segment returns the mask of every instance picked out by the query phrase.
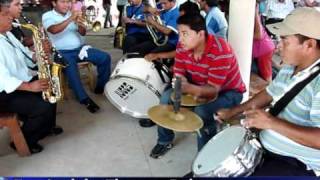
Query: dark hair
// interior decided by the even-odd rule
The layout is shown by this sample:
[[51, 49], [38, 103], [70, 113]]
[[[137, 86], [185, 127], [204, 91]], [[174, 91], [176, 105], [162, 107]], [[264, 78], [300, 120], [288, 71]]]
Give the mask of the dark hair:
[[189, 0], [184, 3], [180, 5], [179, 10], [180, 11], [184, 11], [186, 13], [197, 14], [201, 13], [200, 12], [199, 6], [196, 3], [192, 2]]
[[[307, 40], [312, 39], [314, 39], [300, 34], [299, 34], [294, 35], [298, 38], [300, 44], [301, 44]], [[316, 40], [318, 49], [320, 49], [320, 40], [315, 39]]]
[[205, 1], [209, 7], [217, 7], [219, 3], [217, 2], [220, 0], [205, 0]]
[[0, 0], [0, 10], [1, 12], [1, 8], [5, 7], [9, 7], [9, 6], [12, 2], [14, 0]]
[[188, 13], [184, 15], [179, 17], [177, 21], [177, 24], [180, 25], [186, 25], [191, 28], [190, 29], [195, 31], [198, 32], [202, 30], [205, 31], [206, 38], [208, 36], [207, 32], [205, 20], [200, 14], [190, 14]]

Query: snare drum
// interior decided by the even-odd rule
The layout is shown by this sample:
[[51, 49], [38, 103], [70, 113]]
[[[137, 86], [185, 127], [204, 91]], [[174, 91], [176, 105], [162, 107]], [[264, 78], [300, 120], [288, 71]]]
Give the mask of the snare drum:
[[106, 85], [104, 92], [106, 96], [112, 104], [116, 106], [120, 111], [136, 118], [148, 118], [147, 112], [149, 108], [153, 106], [158, 105], [160, 101], [160, 97], [169, 81], [169, 76], [164, 72], [165, 66], [161, 72], [163, 79], [161, 77], [158, 71], [152, 62], [149, 62], [142, 58], [131, 58], [129, 59], [122, 59], [119, 61], [110, 77], [110, 79]]
[[253, 172], [256, 166], [260, 163], [262, 156], [262, 149], [260, 144], [254, 136], [250, 131], [240, 126], [232, 126], [225, 129], [213, 137], [203, 148], [199, 153], [193, 163], [192, 168], [193, 173], [197, 177], [226, 177], [249, 176]]

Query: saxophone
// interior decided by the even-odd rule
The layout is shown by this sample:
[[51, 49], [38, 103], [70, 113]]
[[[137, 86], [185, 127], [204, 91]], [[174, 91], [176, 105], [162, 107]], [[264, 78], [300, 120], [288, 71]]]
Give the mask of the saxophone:
[[60, 64], [54, 62], [53, 61], [51, 65], [46, 59], [46, 54], [44, 51], [42, 44], [42, 40], [44, 39], [48, 39], [48, 38], [43, 29], [39, 24], [39, 27], [29, 23], [26, 24], [12, 23], [14, 27], [21, 27], [29, 30], [32, 31], [35, 50], [35, 55], [37, 60], [38, 72], [38, 78], [41, 79], [48, 79], [49, 83], [49, 88], [41, 93], [44, 100], [49, 102], [51, 103], [55, 103], [57, 102], [63, 98], [63, 90], [61, 85], [62, 75], [62, 69], [64, 66]]

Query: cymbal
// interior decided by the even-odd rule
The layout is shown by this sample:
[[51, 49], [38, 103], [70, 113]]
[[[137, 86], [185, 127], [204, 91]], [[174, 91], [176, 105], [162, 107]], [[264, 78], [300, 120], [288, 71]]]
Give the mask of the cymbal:
[[[208, 103], [215, 100], [215, 98], [213, 99], [197, 98], [194, 96], [190, 94], [182, 94], [181, 99], [181, 105], [184, 106], [188, 107], [197, 106]], [[174, 98], [175, 94], [173, 91], [171, 94], [171, 100], [174, 101]]]
[[148, 114], [151, 120], [157, 124], [168, 129], [181, 132], [192, 132], [198, 130], [203, 126], [203, 122], [199, 116], [186, 108], [180, 108], [179, 112], [175, 113], [173, 109], [173, 106], [169, 105], [158, 105], [152, 107], [148, 110]]

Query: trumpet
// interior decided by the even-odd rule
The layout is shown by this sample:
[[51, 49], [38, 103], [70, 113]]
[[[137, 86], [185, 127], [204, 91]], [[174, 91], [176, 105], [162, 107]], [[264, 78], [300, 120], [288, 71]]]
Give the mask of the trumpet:
[[101, 30], [102, 28], [102, 26], [100, 22], [99, 21], [95, 21], [96, 15], [96, 11], [94, 7], [95, 6], [89, 6], [86, 10], [84, 15], [78, 17], [77, 20], [78, 21], [82, 23], [87, 29], [92, 29], [92, 31], [97, 32]]
[[[162, 46], [166, 44], [168, 40], [168, 35], [163, 35], [165, 34], [161, 33], [156, 29], [150, 25], [151, 24], [146, 23], [146, 26], [152, 38], [154, 43], [158, 46]], [[163, 25], [163, 23], [160, 17], [161, 16], [152, 16], [153, 20], [157, 22], [158, 24]], [[155, 0], [148, 0], [147, 4], [151, 7], [156, 8], [156, 5]], [[146, 15], [145, 18], [146, 20]]]

